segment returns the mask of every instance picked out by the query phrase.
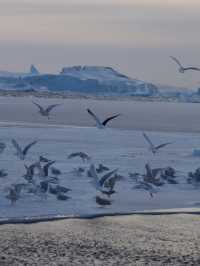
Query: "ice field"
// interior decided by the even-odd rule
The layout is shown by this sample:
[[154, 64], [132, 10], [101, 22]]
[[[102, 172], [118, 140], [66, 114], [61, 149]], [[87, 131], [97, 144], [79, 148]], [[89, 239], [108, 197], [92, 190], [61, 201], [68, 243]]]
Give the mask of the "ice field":
[[[141, 131], [114, 129], [109, 128], [101, 130], [93, 127], [59, 126], [25, 123], [2, 123], [0, 133], [0, 141], [5, 143], [7, 146], [5, 150], [0, 156], [1, 163], [0, 168], [8, 172], [8, 176], [0, 178], [0, 220], [13, 219], [19, 218], [69, 216], [88, 216], [108, 213], [112, 214], [117, 213], [127, 213], [137, 211], [178, 208], [198, 207], [200, 200], [198, 185], [190, 184], [187, 183], [188, 172], [196, 170], [200, 165], [200, 157], [192, 155], [193, 150], [200, 148], [200, 139], [198, 134], [147, 132], [154, 143], [159, 144], [165, 142], [173, 143], [160, 150], [157, 154], [153, 155], [148, 149], [148, 145], [144, 139]], [[37, 161], [40, 155], [56, 161], [54, 165], [56, 168], [60, 169], [62, 173], [59, 177], [59, 184], [71, 189], [67, 194], [70, 198], [65, 201], [58, 201], [55, 196], [48, 193], [45, 198], [35, 195], [27, 193], [23, 193], [18, 201], [13, 206], [6, 197], [6, 188], [12, 184], [21, 183], [25, 181], [23, 177], [25, 170], [24, 164], [29, 165]], [[121, 181], [117, 182], [115, 189], [117, 192], [110, 197], [112, 205], [104, 207], [98, 205], [95, 200], [96, 195], [103, 195], [93, 187], [91, 177], [88, 177], [87, 172], [91, 163], [94, 163], [96, 167], [100, 163], [108, 166], [110, 170], [118, 168], [118, 173], [124, 177]], [[136, 183], [135, 179], [130, 177], [129, 173], [140, 172], [138, 173], [145, 174], [145, 164], [148, 162], [152, 168], [171, 166], [177, 170], [176, 177], [177, 184], [168, 184], [166, 181], [162, 186], [156, 187], [156, 192], [152, 198], [147, 190], [135, 188]], [[12, 137], [16, 139], [20, 145], [24, 146], [37, 139], [38, 143], [31, 148], [24, 161], [19, 159], [15, 154], [16, 151], [11, 142]], [[85, 152], [92, 158], [91, 162], [84, 162], [79, 158], [67, 159], [70, 153], [80, 151]], [[80, 167], [85, 169], [84, 173], [78, 175], [75, 170]], [[104, 194], [103, 198], [107, 198]]]

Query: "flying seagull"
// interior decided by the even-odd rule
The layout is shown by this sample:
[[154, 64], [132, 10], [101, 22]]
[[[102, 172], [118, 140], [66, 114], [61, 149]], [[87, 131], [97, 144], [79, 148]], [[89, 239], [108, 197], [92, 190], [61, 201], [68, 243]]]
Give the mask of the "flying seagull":
[[164, 143], [157, 146], [155, 146], [145, 132], [144, 134], [143, 132], [143, 135], [146, 141], [148, 142], [150, 151], [155, 155], [156, 152], [160, 149], [170, 144], [172, 143], [167, 142], [169, 143]]
[[26, 156], [28, 151], [31, 147], [37, 143], [37, 141], [34, 141], [29, 144], [23, 149], [21, 148], [15, 139], [12, 139], [12, 143], [16, 150], [17, 150], [17, 154], [16, 155], [22, 160], [24, 160]]
[[[109, 185], [108, 180], [112, 178], [112, 177], [118, 170], [119, 169], [114, 169], [114, 170], [107, 173], [100, 178], [97, 174], [96, 169], [94, 165], [95, 164], [91, 164], [89, 171], [90, 175], [92, 179], [91, 183], [95, 188], [97, 190], [103, 193], [105, 189], [103, 188], [109, 188], [109, 192], [111, 189], [112, 191], [117, 180], [114, 178], [110, 184]], [[111, 183], [114, 183], [113, 186]], [[107, 184], [107, 187], [104, 185]]]
[[96, 122], [96, 126], [101, 129], [104, 128], [105, 128], [105, 127], [109, 121], [113, 120], [114, 119], [119, 116], [121, 115], [119, 114], [118, 114], [111, 116], [107, 118], [102, 122], [100, 120], [90, 109], [87, 109], [87, 111], [92, 117], [95, 121]]
[[173, 56], [170, 56], [171, 59], [175, 62], [176, 62], [179, 67], [179, 72], [182, 73], [183, 73], [188, 70], [199, 71], [200, 71], [200, 68], [194, 67], [183, 67], [183, 66], [177, 58]]
[[39, 109], [39, 113], [43, 116], [48, 117], [46, 118], [50, 119], [50, 113], [52, 110], [53, 109], [61, 104], [56, 104], [50, 105], [46, 108], [43, 107], [37, 103], [32, 101], [32, 103], [38, 107]]
[[81, 158], [83, 162], [88, 161], [91, 159], [90, 156], [89, 157], [86, 153], [82, 152], [74, 152], [76, 153], [72, 153], [68, 156], [68, 160], [69, 159], [77, 157], [80, 157]]

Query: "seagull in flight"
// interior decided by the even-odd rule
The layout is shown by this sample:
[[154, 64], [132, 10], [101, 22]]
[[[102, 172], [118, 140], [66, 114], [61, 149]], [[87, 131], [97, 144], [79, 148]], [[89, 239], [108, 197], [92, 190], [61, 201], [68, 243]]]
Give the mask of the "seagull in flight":
[[170, 56], [171, 59], [175, 62], [176, 62], [179, 67], [179, 72], [182, 73], [183, 73], [188, 70], [199, 71], [200, 71], [200, 68], [194, 67], [183, 67], [183, 66], [177, 58], [173, 56]]
[[146, 141], [148, 142], [149, 146], [149, 150], [155, 155], [158, 150], [170, 144], [172, 143], [167, 142], [169, 143], [164, 143], [157, 146], [155, 146], [145, 132], [144, 134], [143, 132], [143, 135]]
[[46, 108], [43, 107], [37, 103], [33, 101], [31, 102], [39, 108], [39, 111], [40, 115], [47, 117], [49, 120], [50, 118], [50, 112], [56, 107], [60, 105], [61, 104], [56, 104], [50, 105]]
[[112, 178], [112, 177], [118, 170], [119, 169], [114, 169], [114, 170], [107, 173], [101, 177], [98, 176], [94, 164], [91, 164], [89, 171], [92, 178], [91, 184], [95, 187], [95, 189], [103, 193], [104, 191], [105, 185], [107, 182], [107, 186], [108, 188], [113, 189], [114, 186], [117, 180], [117, 178], [113, 179], [112, 182], [114, 184], [108, 184], [108, 180]]
[[24, 149], [21, 148], [18, 143], [15, 139], [12, 139], [12, 143], [16, 150], [17, 151], [16, 155], [22, 160], [24, 160], [30, 148], [38, 142], [36, 141], [34, 141], [27, 145], [27, 147], [26, 145]]
[[69, 159], [77, 157], [80, 157], [84, 163], [85, 162], [90, 161], [91, 157], [85, 153], [83, 152], [74, 152], [76, 153], [72, 153], [68, 156], [68, 160]]
[[109, 121], [110, 121], [118, 117], [119, 116], [121, 115], [119, 114], [118, 114], [111, 116], [107, 118], [102, 122], [101, 121], [90, 109], [87, 109], [87, 111], [95, 121], [96, 122], [96, 126], [100, 129], [106, 128], [105, 127]]

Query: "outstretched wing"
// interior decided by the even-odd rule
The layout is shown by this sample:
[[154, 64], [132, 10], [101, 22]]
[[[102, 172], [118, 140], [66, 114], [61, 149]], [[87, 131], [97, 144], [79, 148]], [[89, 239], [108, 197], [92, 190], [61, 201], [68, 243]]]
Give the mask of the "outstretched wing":
[[170, 144], [173, 144], [171, 143], [166, 143], [159, 145], [155, 147], [156, 149], [157, 150]]
[[68, 156], [68, 160], [69, 159], [76, 157], [80, 157], [80, 152], [74, 152], [76, 153], [72, 153]]
[[98, 178], [94, 164], [91, 164], [90, 169], [89, 167], [89, 172], [92, 178], [92, 181], [91, 182], [94, 187], [96, 188], [94, 189], [101, 190], [101, 187], [99, 182], [99, 178]]
[[23, 151], [23, 154], [26, 155], [28, 151], [31, 147], [37, 143], [37, 141], [34, 141], [32, 142], [25, 147]]
[[111, 177], [104, 183], [104, 187], [109, 188], [111, 190], [113, 190], [115, 186], [116, 182], [121, 180], [121, 177], [119, 175], [115, 174], [115, 175]]
[[13, 145], [17, 151], [18, 154], [22, 154], [23, 152], [21, 148], [15, 139], [13, 139], [11, 140]]
[[200, 68], [194, 67], [186, 67], [188, 68], [184, 68], [184, 70], [189, 70], [200, 71]]
[[44, 108], [37, 103], [33, 101], [31, 102], [38, 107], [41, 112], [44, 112]]
[[87, 109], [87, 111], [93, 118], [97, 124], [97, 125], [102, 126], [102, 124], [99, 118], [89, 109]]
[[153, 148], [154, 146], [152, 142], [149, 137], [148, 137], [146, 133], [143, 132], [143, 135], [145, 139], [148, 143], [150, 146], [151, 147]]
[[115, 173], [119, 170], [118, 169], [114, 169], [114, 170], [107, 173], [102, 177], [99, 181], [100, 186], [102, 187], [107, 180]]
[[60, 105], [61, 104], [53, 104], [55, 105], [51, 105], [46, 108], [46, 111], [49, 113], [51, 110]]
[[174, 61], [182, 68], [183, 68], [183, 67], [178, 59], [173, 56], [170, 56], [170, 58]]
[[48, 175], [48, 171], [50, 166], [54, 164], [56, 161], [52, 161], [50, 162], [49, 162], [46, 164], [45, 165], [43, 168], [43, 171], [46, 178]]
[[146, 174], [148, 178], [149, 178], [153, 177], [152, 170], [149, 164], [147, 163], [145, 166], [146, 170]]
[[121, 115], [119, 114], [109, 117], [105, 120], [104, 120], [102, 124], [105, 126], [109, 121], [114, 119], [119, 116]]

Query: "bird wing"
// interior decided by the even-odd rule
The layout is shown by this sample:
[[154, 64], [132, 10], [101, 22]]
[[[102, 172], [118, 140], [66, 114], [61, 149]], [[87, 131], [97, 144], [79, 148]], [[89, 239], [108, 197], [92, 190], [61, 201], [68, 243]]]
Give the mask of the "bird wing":
[[108, 118], [104, 120], [102, 124], [105, 126], [109, 121], [114, 119], [119, 116], [121, 115], [119, 114], [115, 115], [112, 115], [114, 116], [108, 117]]
[[44, 165], [43, 169], [44, 173], [44, 174], [47, 178], [48, 174], [48, 170], [51, 165], [55, 163], [55, 161], [52, 161]]
[[146, 169], [146, 173], [148, 177], [153, 177], [152, 170], [149, 164], [147, 163], [145, 166]]
[[102, 124], [99, 118], [89, 109], [87, 109], [87, 111], [93, 118], [97, 124], [97, 125], [101, 126]]
[[101, 178], [99, 181], [100, 186], [102, 187], [107, 180], [115, 173], [119, 170], [118, 169], [114, 169], [114, 170], [107, 173], [102, 177]]
[[104, 183], [104, 187], [111, 188], [109, 189], [113, 190], [116, 183], [116, 182], [120, 180], [118, 175], [116, 174], [110, 178]]
[[44, 112], [44, 108], [37, 103], [33, 101], [32, 102], [33, 104], [37, 106], [40, 110], [42, 112]]
[[194, 67], [187, 67], [183, 69], [186, 70], [191, 70], [200, 71], [200, 68]]
[[78, 152], [74, 153], [71, 153], [68, 157], [68, 159], [75, 158], [73, 157], [78, 157], [79, 156], [80, 158], [80, 153]]
[[15, 139], [12, 139], [12, 143], [15, 148], [19, 154], [22, 154], [23, 152], [21, 148]]
[[81, 152], [79, 153], [81, 158], [86, 158], [84, 159], [90, 160], [90, 156], [87, 154], [83, 152]]
[[26, 155], [28, 151], [31, 147], [37, 143], [37, 141], [34, 141], [32, 142], [25, 147], [23, 151], [23, 154]]
[[173, 56], [170, 56], [170, 58], [174, 61], [182, 68], [183, 68], [183, 67], [178, 59]]
[[101, 187], [99, 182], [99, 178], [98, 178], [94, 164], [91, 164], [90, 169], [89, 167], [89, 171], [93, 180], [92, 181], [93, 186], [98, 190], [101, 190]]
[[170, 144], [173, 144], [171, 143], [166, 143], [159, 145], [155, 147], [156, 149], [157, 150]]
[[152, 168], [152, 173], [153, 177], [157, 177], [158, 174], [162, 173], [162, 172], [164, 168], [154, 168], [153, 170]]
[[148, 137], [146, 133], [143, 133], [143, 135], [144, 137], [151, 147], [155, 147], [154, 146], [152, 142], [149, 137]]
[[54, 108], [60, 105], [61, 104], [53, 104], [55, 105], [51, 105], [46, 108], [46, 110], [48, 113]]

